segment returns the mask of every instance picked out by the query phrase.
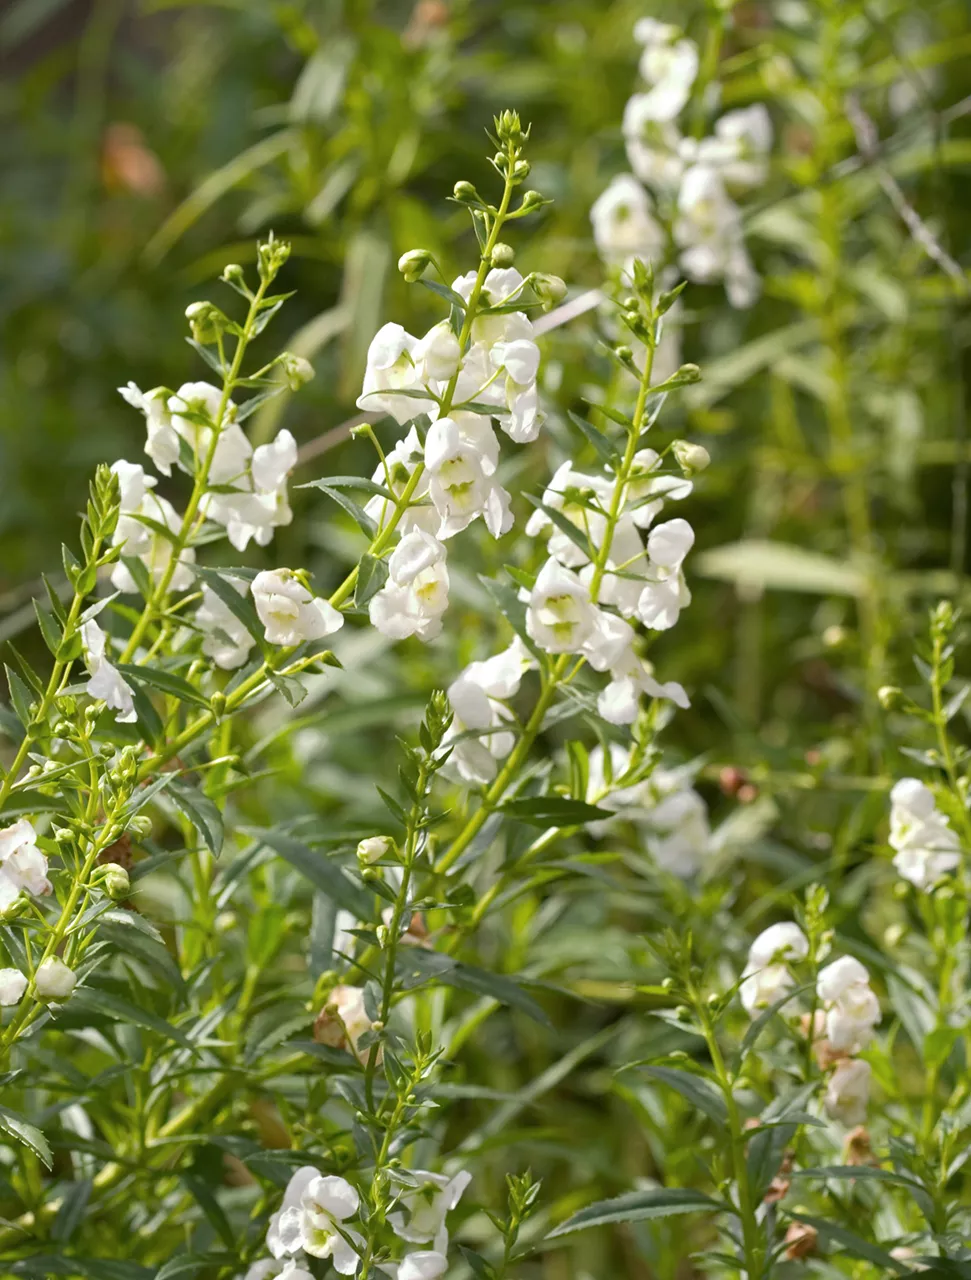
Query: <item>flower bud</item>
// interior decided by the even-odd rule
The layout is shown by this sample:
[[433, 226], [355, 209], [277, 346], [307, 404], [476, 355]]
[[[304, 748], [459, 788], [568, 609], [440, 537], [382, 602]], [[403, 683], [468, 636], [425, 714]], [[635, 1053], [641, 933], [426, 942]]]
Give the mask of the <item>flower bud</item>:
[[220, 334], [224, 331], [226, 318], [221, 311], [210, 303], [205, 301], [191, 303], [186, 309], [185, 315], [189, 322], [193, 339], [197, 342], [207, 344], [215, 342]]
[[540, 208], [547, 202], [540, 192], [533, 190], [527, 190], [523, 195], [521, 205], [521, 209], [525, 212]]
[[496, 244], [492, 252], [491, 261], [492, 266], [498, 268], [507, 268], [513, 265], [515, 258], [515, 254], [513, 249], [510, 245], [501, 242]]
[[426, 249], [414, 249], [403, 254], [398, 261], [398, 269], [405, 281], [410, 283], [418, 281], [424, 274], [431, 261], [431, 252]]
[[67, 965], [57, 958], [51, 957], [42, 962], [35, 974], [34, 987], [37, 997], [42, 1000], [58, 1001], [67, 999], [71, 995], [76, 983], [76, 975]]
[[524, 132], [518, 112], [507, 109], [493, 119], [497, 138], [502, 142], [511, 144], [515, 147], [519, 147], [528, 135], [528, 129]]
[[671, 385], [678, 386], [692, 384], [701, 380], [701, 373], [700, 369], [696, 364], [690, 363], [686, 363], [679, 368], [670, 381]]
[[146, 838], [152, 833], [153, 825], [151, 818], [145, 814], [137, 814], [128, 822], [128, 828], [132, 835], [140, 839]]
[[221, 277], [222, 280], [232, 285], [242, 285], [244, 281], [244, 272], [242, 266], [235, 263], [231, 263], [226, 266], [223, 271]]
[[685, 476], [689, 478], [695, 474], [707, 468], [710, 463], [710, 456], [708, 452], [703, 446], [687, 441], [679, 440], [674, 442], [672, 450]]
[[522, 182], [527, 178], [531, 170], [530, 164], [525, 160], [518, 160], [514, 166], [512, 173], [513, 180], [517, 182]]
[[357, 847], [357, 855], [360, 865], [371, 865], [391, 856], [396, 852], [396, 843], [392, 837], [385, 835], [378, 835], [361, 840]]
[[619, 345], [614, 348], [614, 353], [618, 359], [624, 363], [630, 362], [633, 358], [633, 352], [631, 347], [626, 345]]
[[898, 686], [886, 685], [880, 687], [877, 693], [878, 700], [883, 709], [889, 711], [894, 709], [900, 705], [900, 701], [902, 697], [902, 691]]
[[131, 887], [129, 874], [126, 869], [117, 863], [106, 863], [103, 869], [103, 887], [106, 894], [115, 901], [129, 897]]
[[461, 203], [467, 204], [480, 203], [480, 198], [473, 184], [465, 180], [461, 180], [455, 183], [453, 190], [453, 196], [455, 200]]
[[69, 721], [61, 720], [54, 724], [53, 729], [54, 736], [65, 739], [71, 736], [72, 727]]
[[565, 283], [560, 277], [546, 273], [533, 273], [531, 280], [533, 291], [547, 309], [560, 302], [565, 297], [567, 290]]
[[211, 696], [209, 702], [210, 709], [213, 715], [216, 719], [220, 719], [225, 713], [227, 701], [225, 693], [216, 690]]
[[279, 358], [279, 363], [291, 391], [296, 391], [315, 377], [315, 372], [310, 362], [303, 357], [290, 352], [283, 352]]
[[259, 244], [257, 248], [258, 260], [258, 268], [261, 281], [267, 283], [272, 280], [289, 258], [291, 250], [289, 242], [277, 240], [271, 233], [267, 241]]

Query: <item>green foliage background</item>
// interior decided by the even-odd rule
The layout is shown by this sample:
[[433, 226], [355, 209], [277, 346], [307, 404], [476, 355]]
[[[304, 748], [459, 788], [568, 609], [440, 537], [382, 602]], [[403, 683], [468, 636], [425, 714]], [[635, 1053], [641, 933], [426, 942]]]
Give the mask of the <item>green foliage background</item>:
[[[727, 106], [768, 101], [778, 133], [771, 180], [745, 214], [764, 296], [749, 313], [728, 310], [719, 289], [689, 288], [684, 356], [701, 364], [705, 379], [670, 410], [664, 429], [705, 442], [714, 457], [687, 510], [699, 537], [689, 574], [696, 601], [677, 633], [659, 644], [665, 674], [694, 690], [693, 710], [677, 716], [664, 740], [681, 758], [705, 757], [703, 788], [716, 818], [734, 823], [722, 866], [733, 888], [662, 900], [648, 885], [589, 894], [577, 878], [555, 898], [558, 928], [539, 931], [543, 902], [529, 899], [491, 924], [480, 942], [483, 965], [515, 973], [527, 962], [550, 987], [546, 1004], [558, 1033], [506, 1018], [465, 1048], [466, 1099], [453, 1110], [447, 1145], [477, 1150], [479, 1202], [498, 1203], [513, 1141], [517, 1168], [533, 1165], [556, 1221], [592, 1198], [621, 1194], [643, 1175], [690, 1184], [703, 1123], [685, 1107], [682, 1147], [665, 1147], [652, 1093], [614, 1077], [615, 1065], [662, 1051], [635, 982], [650, 963], [641, 936], [694, 924], [710, 957], [731, 919], [755, 930], [782, 893], [816, 878], [844, 888], [842, 929], [863, 939], [897, 919], [889, 893], [870, 901], [865, 923], [855, 913], [870, 880], [876, 832], [910, 727], [873, 716], [878, 685], [909, 682], [909, 656], [931, 600], [967, 595], [969, 445], [966, 426], [967, 269], [956, 280], [925, 254], [886, 192], [888, 174], [956, 264], [969, 261], [971, 37], [962, 0], [783, 3], [740, 3], [721, 53]], [[316, 381], [255, 421], [263, 439], [282, 420], [310, 455], [295, 480], [372, 470], [369, 451], [346, 437], [370, 336], [388, 318], [418, 333], [440, 315], [433, 295], [404, 286], [393, 266], [400, 252], [422, 244], [460, 272], [474, 256], [466, 215], [443, 198], [460, 176], [487, 185], [483, 127], [505, 105], [532, 121], [532, 183], [556, 202], [516, 245], [518, 262], [560, 274], [576, 291], [602, 282], [587, 213], [611, 175], [625, 168], [619, 123], [636, 74], [631, 24], [646, 11], [682, 22], [702, 45], [714, 20], [703, 4], [661, 7], [650, 0], [486, 0], [227, 2], [13, 0], [0, 16], [0, 635], [37, 654], [30, 597], [73, 533], [84, 484], [97, 461], [140, 457], [144, 425], [114, 391], [131, 377], [143, 387], [203, 376], [182, 339], [184, 311], [228, 261], [252, 262], [256, 236], [270, 228], [292, 240], [285, 344], [314, 361]], [[394, 732], [411, 729], [430, 689], [488, 648], [474, 571], [497, 572], [504, 550], [488, 545], [455, 583], [450, 623], [459, 654], [407, 645], [395, 656], [375, 634], [364, 633], [342, 673], [294, 711], [269, 709], [250, 728], [257, 778], [237, 802], [244, 821], [300, 819], [308, 832], [369, 832], [376, 819], [373, 777], [395, 773]], [[655, 1228], [586, 1233], [530, 1265], [543, 1278], [687, 1276], [678, 1219]], [[609, 376], [589, 315], [546, 340], [550, 428], [508, 487], [537, 490], [568, 439], [564, 413]], [[356, 544], [313, 490], [296, 495], [296, 519], [257, 567], [305, 564], [325, 589], [354, 561]], [[308, 924], [308, 901], [266, 869], [257, 912], [281, 998]], [[862, 158], [844, 103], [854, 93], [879, 127], [878, 155]], [[718, 787], [726, 764], [742, 770], [754, 793], [743, 807]], [[266, 1128], [255, 1105], [226, 1121], [226, 1133]], [[90, 1227], [89, 1252], [117, 1247], [111, 1222]], [[222, 1157], [205, 1147], [197, 1172], [212, 1177]], [[877, 565], [878, 594], [865, 584], [862, 563]]]

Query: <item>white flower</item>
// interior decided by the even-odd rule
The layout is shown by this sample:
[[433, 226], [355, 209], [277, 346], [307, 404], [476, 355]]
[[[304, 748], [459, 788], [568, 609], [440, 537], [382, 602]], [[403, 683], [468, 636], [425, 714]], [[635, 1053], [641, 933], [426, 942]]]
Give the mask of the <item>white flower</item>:
[[635, 24], [634, 37], [643, 47], [639, 67], [641, 76], [652, 89], [644, 96], [650, 100], [644, 111], [649, 111], [653, 119], [661, 121], [672, 120], [681, 112], [688, 100], [698, 72], [699, 58], [697, 47], [693, 42], [680, 36], [678, 28], [649, 19], [641, 19]]
[[435, 1280], [445, 1274], [448, 1265], [446, 1256], [441, 1252], [431, 1250], [413, 1251], [405, 1256], [397, 1268], [396, 1280]]
[[38, 998], [45, 1000], [65, 1000], [70, 996], [76, 984], [76, 975], [67, 965], [57, 958], [51, 957], [41, 962], [35, 974], [34, 987]]
[[780, 922], [768, 927], [752, 943], [739, 992], [742, 1005], [753, 1018], [758, 1011], [774, 1003], [794, 987], [795, 981], [787, 966], [790, 961], [801, 961], [809, 955], [809, 943], [802, 930], [793, 922]]
[[223, 390], [206, 382], [200, 381], [183, 384], [167, 403], [172, 425], [177, 434], [189, 444], [197, 462], [207, 456], [212, 440], [212, 433], [215, 429], [222, 435], [235, 418], [236, 406], [228, 398], [223, 405]]
[[128, 403], [143, 413], [146, 417], [147, 435], [145, 451], [161, 473], [169, 477], [172, 465], [178, 463], [180, 454], [178, 433], [174, 427], [168, 405], [168, 395], [164, 388], [159, 387], [145, 393], [141, 392], [134, 382], [129, 382], [126, 387], [118, 388], [119, 392]]
[[906, 778], [899, 781], [891, 791], [890, 844], [895, 850], [894, 865], [902, 877], [923, 891], [929, 889], [948, 872], [960, 865], [960, 843], [945, 815], [938, 811], [932, 791], [917, 779]]
[[313, 1276], [294, 1259], [290, 1258], [283, 1262], [272, 1259], [262, 1259], [252, 1264], [241, 1280], [314, 1280]]
[[396, 847], [394, 839], [386, 835], [378, 835], [361, 840], [357, 847], [357, 856], [360, 863], [367, 865], [372, 865], [391, 855]]
[[[360, 1055], [359, 1040], [372, 1029], [372, 1023], [366, 1012], [363, 988], [341, 984], [334, 987], [330, 993], [327, 1002], [328, 1006], [333, 1005], [356, 1054]], [[369, 1056], [373, 1050], [364, 1050], [365, 1056]]]
[[411, 353], [415, 368], [416, 381], [420, 385], [447, 383], [458, 370], [461, 360], [461, 350], [458, 339], [447, 321], [442, 321], [431, 329], [416, 344]]
[[592, 207], [590, 213], [595, 243], [602, 258], [609, 264], [627, 267], [635, 257], [647, 261], [658, 258], [663, 252], [665, 245], [665, 232], [653, 215], [650, 197], [632, 175], [621, 175], [614, 178]]
[[418, 341], [398, 324], [386, 323], [376, 334], [369, 347], [362, 392], [357, 401], [357, 406], [366, 412], [385, 412], [402, 425], [433, 407], [434, 401], [421, 397], [414, 397], [395, 393], [421, 390], [413, 355]]
[[441, 519], [438, 538], [447, 538], [467, 527], [480, 514], [490, 533], [497, 538], [512, 527], [512, 517], [509, 507], [509, 496], [486, 471], [482, 456], [477, 449], [464, 438], [458, 424], [451, 417], [437, 419], [429, 428], [425, 443], [425, 464], [429, 478], [429, 495]]
[[448, 605], [449, 576], [445, 560], [445, 547], [434, 536], [420, 529], [413, 529], [402, 538], [388, 562], [389, 576], [385, 584], [370, 601], [369, 614], [373, 625], [384, 634], [394, 639], [417, 635], [424, 640], [432, 639], [441, 632], [441, 618]]
[[399, 1209], [389, 1214], [388, 1220], [397, 1237], [411, 1243], [430, 1243], [435, 1251], [443, 1255], [447, 1250], [448, 1235], [445, 1223], [446, 1215], [456, 1207], [471, 1179], [471, 1174], [463, 1170], [451, 1178], [423, 1170], [412, 1170], [410, 1175], [424, 1185], [403, 1191], [398, 1198]]
[[[691, 787], [676, 790], [659, 800], [655, 808], [647, 814], [649, 831], [648, 846], [658, 865], [683, 877], [695, 874], [701, 867], [710, 847], [711, 835], [706, 804], [700, 794]], [[663, 780], [657, 777], [657, 770], [652, 782], [658, 787]]]
[[679, 262], [686, 275], [697, 283], [712, 283], [723, 278], [731, 305], [742, 308], [751, 305], [758, 293], [758, 279], [753, 270], [742, 240], [741, 220], [738, 209], [728, 196], [718, 171], [709, 165], [699, 163], [688, 169], [683, 178], [678, 195], [678, 212], [673, 229], [674, 239], [680, 250]]
[[[202, 651], [213, 660], [218, 667], [227, 670], [235, 669], [244, 663], [253, 647], [254, 641], [247, 629], [218, 595], [209, 586], [204, 586], [202, 600], [196, 612], [195, 622], [203, 633]], [[232, 578], [232, 586], [242, 597], [249, 592], [249, 585], [244, 580]]]
[[216, 450], [209, 476], [211, 484], [233, 487], [237, 492], [211, 492], [205, 495], [202, 508], [207, 517], [225, 526], [230, 543], [238, 550], [244, 550], [251, 539], [261, 546], [268, 545], [276, 528], [289, 524], [292, 519], [287, 490], [287, 480], [297, 461], [297, 447], [293, 435], [284, 428], [272, 441], [253, 450], [237, 425], [232, 423], [223, 433]]
[[824, 1102], [827, 1114], [849, 1128], [865, 1122], [870, 1089], [871, 1071], [870, 1064], [858, 1058], [839, 1063], [829, 1080]]
[[654, 677], [652, 665], [639, 657], [630, 645], [610, 665], [611, 681], [598, 697], [598, 710], [601, 716], [611, 724], [630, 724], [636, 719], [641, 693], [653, 698], [672, 701], [684, 710], [691, 705], [684, 687], [675, 681], [661, 683]]
[[655, 526], [648, 536], [647, 551], [650, 562], [649, 581], [644, 587], [637, 604], [637, 612], [643, 624], [656, 630], [670, 629], [676, 623], [681, 610], [690, 602], [691, 597], [682, 570], [683, 561], [694, 542], [694, 533], [687, 521], [677, 518]]
[[120, 723], [133, 723], [137, 718], [134, 706], [132, 689], [106, 656], [108, 638], [95, 620], [91, 619], [82, 625], [81, 632], [84, 660], [90, 675], [85, 691], [93, 698], [103, 701], [108, 708], [116, 712], [116, 720]]
[[53, 888], [47, 878], [48, 866], [47, 857], [37, 845], [37, 835], [29, 819], [22, 818], [13, 824], [0, 830], [0, 915], [7, 911], [24, 891], [35, 896], [48, 895]]
[[[181, 531], [182, 521], [168, 500], [153, 493], [155, 478], [146, 475], [139, 465], [120, 460], [112, 464], [112, 471], [118, 476], [121, 494], [120, 516], [112, 538], [112, 545], [121, 547], [123, 556], [140, 559], [151, 577], [157, 581], [166, 573], [172, 557], [173, 541], [143, 521], [142, 516], [176, 535]], [[193, 576], [189, 567], [195, 560], [195, 550], [186, 547], [181, 553], [178, 564], [171, 576], [170, 587], [173, 591], [183, 591], [192, 584]], [[111, 581], [116, 589], [123, 592], [138, 591], [137, 583], [126, 565], [120, 561], [113, 566]]]
[[590, 601], [587, 588], [576, 574], [553, 559], [548, 559], [540, 571], [529, 597], [526, 619], [526, 629], [531, 639], [541, 648], [550, 653], [577, 653], [592, 635], [597, 619], [598, 612]]
[[868, 1043], [881, 1016], [879, 1002], [869, 986], [869, 974], [865, 967], [853, 957], [844, 956], [828, 965], [819, 973], [817, 981], [817, 994], [826, 1012], [826, 1031], [828, 1040], [835, 1050], [852, 1054], [860, 1052]]
[[293, 647], [305, 641], [321, 639], [339, 630], [343, 623], [343, 616], [325, 600], [314, 597], [288, 568], [261, 571], [253, 581], [251, 590], [257, 613], [265, 629], [265, 638], [269, 643]]
[[749, 951], [749, 963], [758, 966], [766, 966], [776, 962], [801, 961], [807, 958], [809, 951], [809, 943], [802, 929], [794, 922], [778, 922], [763, 930], [753, 942]]
[[[613, 487], [606, 477], [578, 472], [573, 469], [573, 463], [568, 460], [560, 465], [552, 477], [543, 495], [544, 506], [560, 512], [597, 548], [601, 545], [606, 529], [606, 513], [609, 508]], [[549, 528], [548, 553], [567, 568], [576, 568], [589, 563], [589, 556], [585, 550], [554, 524], [544, 510], [537, 508], [530, 516], [526, 526], [526, 534], [534, 538]]]
[[[606, 780], [606, 760], [601, 746], [590, 753], [587, 799], [592, 803], [614, 812], [619, 819], [633, 822], [642, 829], [647, 846], [658, 865], [682, 877], [691, 876], [699, 870], [709, 850], [711, 837], [706, 805], [700, 794], [690, 786], [690, 774], [684, 769], [670, 770], [655, 768], [649, 776], [638, 782], [619, 785], [630, 766], [630, 753], [618, 744], [610, 744], [611, 782]], [[601, 835], [610, 825], [606, 822], [590, 824], [593, 835]]]
[[295, 1172], [286, 1190], [281, 1210], [272, 1217], [267, 1235], [267, 1244], [276, 1259], [302, 1250], [313, 1257], [329, 1259], [341, 1275], [354, 1275], [359, 1261], [358, 1248], [364, 1243], [358, 1234], [343, 1226], [346, 1220], [357, 1215], [360, 1201], [357, 1191], [343, 1178], [336, 1176], [322, 1176], [313, 1167], [305, 1166]]
[[27, 979], [19, 970], [12, 968], [1, 968], [0, 973], [0, 1006], [10, 1006], [19, 1003], [27, 987]]
[[515, 737], [506, 727], [513, 717], [504, 702], [518, 692], [523, 673], [536, 664], [517, 636], [507, 649], [484, 661], [472, 662], [457, 680], [449, 686], [448, 695], [454, 718], [444, 740], [453, 748], [448, 767], [466, 782], [486, 784], [496, 776], [498, 762], [512, 751]]
[[655, 113], [656, 98], [650, 93], [636, 93], [627, 101], [623, 118], [623, 131], [628, 160], [637, 178], [649, 186], [667, 190], [676, 188], [684, 169], [684, 163], [679, 151], [681, 136], [675, 124], [669, 120], [659, 120]]

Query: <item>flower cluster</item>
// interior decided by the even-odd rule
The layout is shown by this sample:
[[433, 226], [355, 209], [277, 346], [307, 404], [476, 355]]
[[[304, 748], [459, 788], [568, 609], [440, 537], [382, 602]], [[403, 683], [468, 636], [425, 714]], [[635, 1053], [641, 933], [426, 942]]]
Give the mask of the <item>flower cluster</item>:
[[641, 46], [640, 73], [645, 87], [629, 99], [623, 117], [623, 136], [632, 174], [617, 175], [591, 208], [594, 239], [605, 262], [625, 269], [634, 257], [660, 262], [670, 255], [686, 278], [700, 284], [724, 280], [729, 301], [736, 307], [750, 306], [758, 294], [758, 281], [744, 244], [741, 214], [734, 197], [765, 182], [773, 129], [765, 107], [759, 104], [726, 113], [715, 122], [713, 135], [700, 138], [684, 134], [678, 123], [694, 91], [704, 96], [705, 85], [696, 86], [699, 70], [698, 48], [675, 27], [647, 17], [635, 23], [634, 37]]
[[947, 818], [937, 807], [933, 792], [916, 778], [904, 778], [897, 782], [891, 792], [890, 836], [889, 841], [895, 852], [893, 863], [900, 875], [920, 890], [928, 890], [960, 864], [960, 843]]

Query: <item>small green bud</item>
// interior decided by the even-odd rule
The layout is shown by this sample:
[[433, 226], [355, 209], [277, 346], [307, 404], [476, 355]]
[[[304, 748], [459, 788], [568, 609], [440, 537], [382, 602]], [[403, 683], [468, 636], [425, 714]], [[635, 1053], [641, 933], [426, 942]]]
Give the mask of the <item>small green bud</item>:
[[543, 304], [545, 309], [549, 310], [554, 305], [562, 301], [566, 294], [567, 288], [564, 282], [560, 277], [546, 273], [533, 273], [531, 277], [531, 285], [536, 296]]
[[709, 453], [703, 446], [687, 441], [679, 440], [674, 442], [672, 450], [685, 476], [689, 478], [708, 467], [711, 459]]
[[883, 709], [889, 711], [894, 709], [899, 706], [904, 693], [898, 686], [887, 685], [879, 687], [877, 694], [878, 700]]
[[675, 985], [675, 979], [669, 976], [664, 978], [661, 984], [662, 989], [668, 992], [674, 991]]
[[480, 198], [473, 184], [465, 180], [460, 180], [454, 185], [453, 192], [453, 198], [461, 203], [468, 204], [480, 203]]
[[189, 322], [193, 339], [200, 344], [213, 344], [226, 328], [227, 318], [217, 307], [206, 301], [191, 303], [186, 309], [185, 315]]
[[141, 839], [146, 839], [151, 833], [153, 828], [153, 824], [151, 819], [148, 815], [140, 813], [131, 818], [128, 824], [128, 828], [134, 838]]
[[678, 369], [671, 380], [674, 385], [686, 385], [696, 383], [701, 380], [701, 370], [696, 364], [690, 363], [686, 363]]
[[518, 160], [513, 167], [512, 176], [514, 182], [522, 182], [528, 177], [531, 170], [530, 164], [525, 160]]
[[548, 202], [540, 192], [531, 189], [526, 191], [523, 195], [521, 205], [521, 209], [525, 212], [540, 208]]
[[673, 1010], [678, 1021], [685, 1022], [690, 1021], [692, 1014], [691, 1009], [685, 1005], [679, 1005]]
[[519, 114], [515, 111], [507, 109], [494, 119], [494, 123], [496, 135], [500, 142], [511, 144], [514, 148], [518, 148], [528, 136], [529, 129], [523, 130]]
[[72, 842], [74, 838], [72, 830], [65, 827], [57, 827], [53, 829], [52, 834], [55, 841], [60, 844], [67, 844]]
[[260, 278], [263, 283], [270, 283], [289, 258], [291, 250], [289, 242], [277, 240], [271, 232], [267, 241], [257, 245], [258, 267]]
[[69, 738], [72, 733], [72, 726], [68, 720], [59, 720], [54, 724], [53, 729], [54, 736], [61, 738]]
[[130, 878], [126, 869], [117, 863], [106, 863], [103, 869], [103, 887], [107, 896], [117, 901], [128, 897], [131, 889]]
[[211, 696], [209, 702], [210, 710], [216, 719], [220, 719], [225, 713], [227, 702], [226, 695], [220, 691], [216, 691]]
[[432, 256], [430, 251], [425, 249], [414, 249], [403, 254], [398, 261], [398, 269], [405, 281], [410, 283], [418, 281], [424, 274], [430, 264]]
[[277, 361], [283, 371], [290, 390], [296, 391], [315, 377], [314, 368], [308, 360], [303, 357], [290, 352], [283, 352]]
[[245, 279], [243, 269], [241, 265], [234, 263], [226, 265], [222, 273], [221, 279], [226, 282], [233, 285], [242, 285]]
[[491, 261], [492, 266], [498, 268], [507, 268], [512, 266], [515, 260], [515, 253], [512, 247], [505, 243], [500, 242], [496, 244], [492, 252]]
[[631, 347], [626, 345], [618, 345], [614, 350], [616, 357], [620, 360], [625, 363], [632, 361], [633, 357], [633, 352]]

